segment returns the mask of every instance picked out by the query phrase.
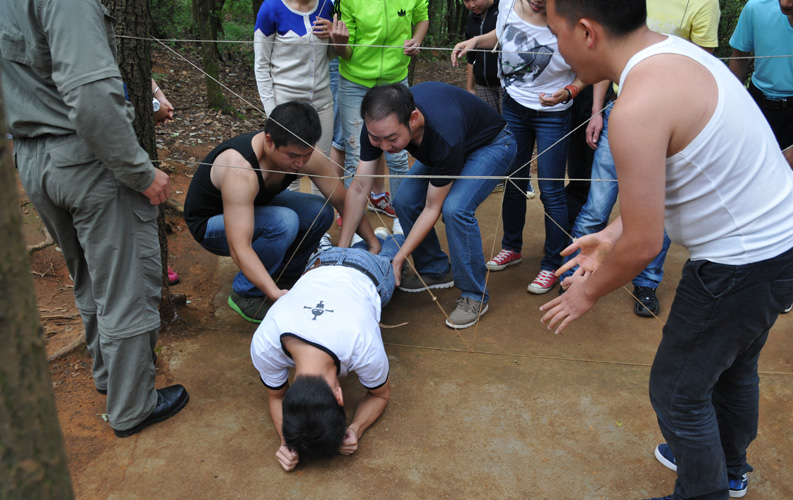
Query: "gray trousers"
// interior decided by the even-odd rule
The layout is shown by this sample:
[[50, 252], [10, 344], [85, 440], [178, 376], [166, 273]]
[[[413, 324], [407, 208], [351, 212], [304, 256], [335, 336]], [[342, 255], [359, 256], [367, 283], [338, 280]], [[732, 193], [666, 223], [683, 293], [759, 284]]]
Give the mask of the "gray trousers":
[[118, 430], [126, 430], [138, 424], [152, 412], [157, 402], [157, 394], [154, 388], [155, 372], [152, 350], [156, 342], [160, 324], [158, 308], [161, 289], [161, 264], [156, 220], [158, 211], [145, 196], [120, 184], [111, 173], [76, 135], [25, 139], [17, 138], [14, 142], [14, 156], [24, 188], [53, 238], [62, 250], [68, 269], [74, 280], [74, 297], [84, 323], [87, 347], [93, 358], [93, 374], [96, 387], [108, 391], [107, 410], [111, 426]]

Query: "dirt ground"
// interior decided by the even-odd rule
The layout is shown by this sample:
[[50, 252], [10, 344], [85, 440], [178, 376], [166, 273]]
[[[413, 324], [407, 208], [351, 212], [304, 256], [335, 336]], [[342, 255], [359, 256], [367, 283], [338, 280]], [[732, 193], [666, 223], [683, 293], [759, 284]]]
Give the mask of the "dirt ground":
[[[540, 324], [539, 306], [555, 295], [533, 296], [524, 290], [539, 269], [544, 234], [542, 206], [538, 199], [529, 201], [522, 264], [489, 276], [490, 309], [477, 327], [455, 333], [443, 324], [459, 295], [454, 289], [437, 291], [434, 295], [397, 293], [382, 315], [383, 335], [391, 365], [392, 398], [382, 418], [365, 434], [355, 455], [302, 463], [294, 473], [284, 473], [273, 458], [279, 442], [266, 408], [266, 392], [250, 362], [249, 345], [255, 326], [243, 321], [225, 305], [236, 268], [229, 258], [217, 258], [196, 245], [178, 213], [170, 213], [169, 263], [182, 277], [172, 292], [186, 294], [187, 304], [178, 308], [179, 321], [163, 328], [158, 348], [157, 387], [181, 382], [191, 394], [190, 404], [174, 418], [126, 439], [117, 439], [102, 418], [106, 399], [95, 391], [67, 270], [55, 245], [32, 253], [32, 266], [51, 363], [51, 376], [75, 491], [79, 499], [314, 498], [438, 498], [639, 499], [671, 493], [676, 475], [655, 462], [652, 451], [661, 438], [647, 394], [648, 373], [687, 253], [673, 244], [666, 262], [666, 276], [658, 292], [663, 307], [657, 320], [634, 316], [631, 297], [624, 289], [611, 294], [561, 336], [552, 334]], [[747, 499], [793, 499], [789, 473], [793, 455], [793, 314], [779, 318], [761, 358], [761, 415], [759, 436], [748, 452], [753, 467]], [[202, 109], [201, 80], [164, 52], [158, 62], [159, 82], [177, 108], [177, 121], [157, 130], [162, 165], [171, 175], [175, 200], [183, 201], [196, 162], [222, 139], [262, 126], [245, 104], [233, 101], [246, 115], [231, 117]], [[493, 193], [477, 212], [486, 258], [500, 250], [500, 193]], [[30, 246], [44, 240], [39, 218], [19, 188], [27, 242]], [[254, 84], [242, 69], [231, 66], [223, 80], [253, 103], [258, 102]], [[421, 64], [415, 80], [439, 79], [461, 84], [463, 74], [442, 64]], [[364, 392], [353, 376], [343, 382], [349, 416]], [[373, 226], [391, 224], [370, 213]]]

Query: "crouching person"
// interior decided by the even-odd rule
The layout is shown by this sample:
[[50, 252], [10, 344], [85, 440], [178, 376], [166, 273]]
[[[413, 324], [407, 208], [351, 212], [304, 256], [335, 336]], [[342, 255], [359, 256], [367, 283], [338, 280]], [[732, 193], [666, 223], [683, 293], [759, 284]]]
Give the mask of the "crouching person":
[[[391, 299], [395, 284], [391, 261], [404, 241], [404, 235], [390, 236], [384, 227], [374, 231], [382, 248], [377, 256], [369, 252], [364, 241], [351, 248], [334, 248], [320, 253], [309, 262], [305, 272], [290, 291], [273, 305], [254, 334], [251, 347], [252, 360], [268, 390], [270, 416], [282, 440], [275, 457], [286, 471], [293, 470], [300, 458], [354, 453], [363, 434], [383, 412], [389, 399], [389, 365], [380, 334], [379, 321], [382, 307]], [[354, 371], [367, 392], [356, 410], [351, 423], [347, 425], [342, 391], [339, 379]], [[291, 389], [288, 380], [290, 366], [296, 370]]]

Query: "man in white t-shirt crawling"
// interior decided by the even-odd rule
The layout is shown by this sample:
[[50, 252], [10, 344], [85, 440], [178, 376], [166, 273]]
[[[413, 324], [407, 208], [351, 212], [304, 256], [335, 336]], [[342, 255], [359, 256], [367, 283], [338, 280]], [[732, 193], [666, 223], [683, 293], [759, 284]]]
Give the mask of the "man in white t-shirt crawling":
[[[380, 334], [379, 321], [382, 307], [391, 299], [395, 281], [391, 261], [404, 241], [403, 234], [390, 235], [384, 227], [374, 231], [382, 245], [379, 255], [370, 254], [363, 241], [350, 248], [333, 248], [320, 253], [309, 261], [306, 271], [290, 291], [273, 305], [254, 334], [251, 347], [252, 360], [268, 390], [270, 416], [282, 442], [275, 456], [286, 471], [293, 470], [301, 457], [315, 456], [350, 455], [358, 448], [358, 441], [366, 430], [382, 413], [389, 399], [389, 365]], [[338, 379], [354, 371], [367, 391], [357, 408], [351, 423], [346, 425], [343, 396]], [[288, 383], [289, 367], [294, 367], [295, 374], [291, 389]]]

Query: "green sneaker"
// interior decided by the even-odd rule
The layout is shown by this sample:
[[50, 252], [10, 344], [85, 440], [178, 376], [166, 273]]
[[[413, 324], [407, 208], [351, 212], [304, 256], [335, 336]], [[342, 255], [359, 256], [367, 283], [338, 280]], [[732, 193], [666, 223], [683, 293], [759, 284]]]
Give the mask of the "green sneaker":
[[253, 323], [261, 323], [271, 305], [270, 303], [266, 302], [266, 297], [244, 297], [240, 295], [232, 290], [231, 294], [228, 299], [228, 304], [232, 310], [236, 312], [246, 320]]

